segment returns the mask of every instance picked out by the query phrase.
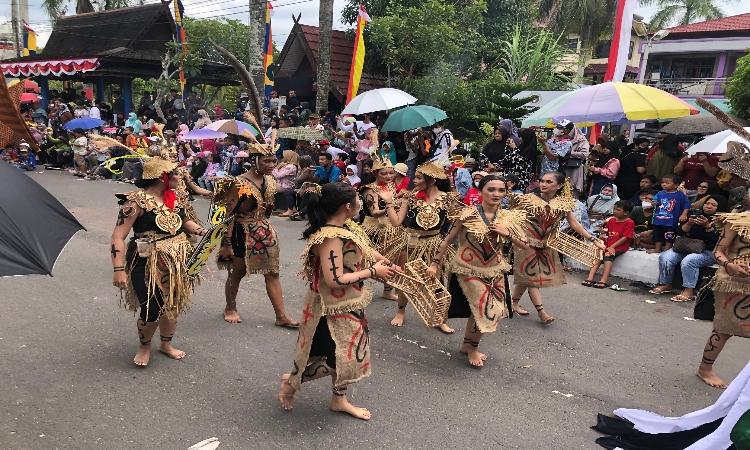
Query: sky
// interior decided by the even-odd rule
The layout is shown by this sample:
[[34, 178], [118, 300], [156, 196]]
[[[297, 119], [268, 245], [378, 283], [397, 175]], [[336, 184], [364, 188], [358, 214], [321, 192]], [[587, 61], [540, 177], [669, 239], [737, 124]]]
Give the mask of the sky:
[[[276, 0], [273, 1], [275, 13], [272, 20], [273, 34], [274, 40], [278, 49], [282, 47], [293, 26], [292, 15], [301, 14], [301, 23], [309, 25], [318, 25], [318, 0]], [[186, 15], [193, 17], [214, 17], [226, 15], [226, 17], [247, 20], [247, 0], [183, 0], [185, 7]], [[39, 45], [43, 47], [51, 31], [51, 22], [41, 7], [42, 0], [29, 0], [30, 25], [39, 32]], [[726, 15], [733, 15], [750, 12], [750, 2], [743, 0], [719, 2]], [[334, 0], [334, 29], [343, 29], [348, 28], [341, 21], [341, 13], [346, 2], [345, 0]], [[7, 21], [10, 14], [10, 0], [0, 0], [0, 23]], [[636, 7], [636, 13], [648, 18], [654, 14], [656, 7]], [[75, 9], [72, 3], [68, 10]], [[147, 0], [151, 4], [154, 0]]]

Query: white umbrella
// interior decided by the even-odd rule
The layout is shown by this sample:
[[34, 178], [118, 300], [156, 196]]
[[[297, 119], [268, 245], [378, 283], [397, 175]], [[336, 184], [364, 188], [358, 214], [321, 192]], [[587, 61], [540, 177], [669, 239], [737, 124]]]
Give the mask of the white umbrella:
[[418, 99], [405, 92], [394, 88], [379, 88], [362, 93], [352, 99], [342, 112], [342, 114], [352, 114], [356, 115], [379, 111], [388, 110], [408, 105], [415, 103]]
[[[688, 148], [687, 153], [691, 155], [697, 153], [725, 153], [727, 150], [727, 143], [731, 141], [741, 142], [750, 147], [750, 141], [740, 137], [735, 133], [730, 130], [726, 130], [721, 132], [707, 136], [705, 139]], [[746, 131], [750, 132], [750, 127], [744, 127]]]

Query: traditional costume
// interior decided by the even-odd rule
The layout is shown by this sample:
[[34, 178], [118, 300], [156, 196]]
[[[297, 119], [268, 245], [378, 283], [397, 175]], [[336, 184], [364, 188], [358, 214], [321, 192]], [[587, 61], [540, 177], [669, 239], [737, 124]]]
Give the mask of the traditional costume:
[[449, 269], [451, 273], [448, 288], [452, 299], [448, 314], [448, 318], [466, 318], [473, 316], [478, 330], [482, 333], [494, 332], [500, 319], [507, 317], [509, 312], [506, 301], [505, 273], [510, 271], [511, 267], [502, 255], [503, 238], [488, 227], [499, 222], [511, 231], [511, 235], [524, 236], [523, 224], [526, 220], [526, 213], [522, 210], [507, 210], [499, 209], [493, 217], [487, 217], [481, 205], [464, 208], [454, 219], [463, 224], [458, 237], [458, 248], [455, 255], [450, 262]]
[[[134, 311], [140, 309], [141, 319], [145, 322], [155, 322], [164, 314], [168, 319], [174, 319], [190, 305], [194, 279], [187, 274], [187, 261], [192, 251], [192, 246], [182, 228], [183, 222], [187, 220], [183, 209], [177, 204], [169, 206], [141, 189], [123, 194], [117, 194], [121, 208], [121, 217], [128, 217], [137, 211], [136, 206], [143, 210], [143, 214], [134, 221], [133, 228], [134, 234], [127, 247], [125, 269], [129, 277], [124, 302], [127, 308]], [[152, 157], [144, 167], [142, 179], [155, 179], [173, 171], [177, 164], [159, 157]]]
[[563, 285], [565, 278], [557, 251], [547, 245], [547, 239], [558, 229], [560, 222], [567, 214], [577, 207], [570, 191], [568, 182], [562, 192], [548, 202], [535, 193], [523, 194], [511, 194], [511, 207], [525, 211], [529, 219], [523, 226], [528, 247], [513, 245], [514, 259], [514, 267], [513, 272], [515, 285], [530, 288], [543, 288]]
[[302, 255], [303, 265], [302, 275], [309, 283], [310, 289], [305, 299], [302, 324], [300, 325], [293, 367], [288, 383], [296, 390], [300, 389], [301, 383], [330, 375], [335, 369], [336, 379], [333, 392], [342, 395], [348, 385], [356, 382], [370, 375], [371, 371], [368, 327], [364, 309], [372, 301], [373, 293], [362, 281], [350, 285], [338, 286], [328, 286], [322, 276], [320, 258], [312, 252], [312, 248], [328, 239], [341, 239], [343, 243], [343, 269], [345, 273], [355, 272], [375, 263], [374, 253], [371, 244], [351, 220], [343, 227], [326, 225], [309, 237]]
[[[714, 330], [719, 333], [748, 338], [750, 334], [750, 292], [750, 278], [730, 276], [724, 266], [717, 269], [715, 276], [710, 285], [714, 294], [715, 303]], [[717, 214], [718, 220], [729, 225], [737, 235], [725, 252], [729, 261], [744, 264], [750, 264], [750, 211], [739, 213]]]
[[[376, 250], [387, 259], [392, 261], [396, 259], [400, 251], [403, 249], [406, 242], [406, 236], [400, 227], [394, 227], [385, 213], [386, 209], [386, 203], [377, 193], [383, 191], [389, 191], [395, 194], [396, 191], [394, 183], [386, 184], [381, 184], [374, 182], [365, 186], [362, 190], [363, 198], [365, 198], [363, 210], [365, 217], [361, 227], [375, 246]], [[372, 191], [378, 203], [378, 207], [384, 214], [379, 217], [374, 217], [368, 204], [367, 195], [368, 191]], [[372, 168], [373, 172], [386, 168], [392, 167], [391, 162], [387, 160], [376, 158]]]
[[[273, 210], [277, 184], [273, 176], [264, 174], [262, 184], [258, 185], [248, 178], [241, 175], [237, 177], [225, 177], [217, 182], [213, 204], [226, 207], [227, 215], [235, 215], [229, 226], [230, 231], [225, 239], [230, 240], [235, 257], [244, 258], [246, 274], [279, 274], [279, 245], [277, 233], [269, 219]], [[257, 143], [249, 145], [249, 153], [256, 156], [273, 155], [272, 146]], [[226, 261], [218, 261], [219, 268], [228, 268]]]

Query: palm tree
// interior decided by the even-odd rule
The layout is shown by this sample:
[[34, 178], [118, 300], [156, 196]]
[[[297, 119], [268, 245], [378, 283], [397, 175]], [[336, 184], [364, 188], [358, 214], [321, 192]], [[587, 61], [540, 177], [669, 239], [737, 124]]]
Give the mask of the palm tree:
[[579, 71], [578, 77], [582, 77], [586, 62], [591, 55], [594, 48], [604, 33], [611, 30], [612, 23], [614, 19], [616, 7], [616, 1], [612, 0], [540, 0], [539, 7], [540, 22], [546, 24], [553, 32], [565, 35], [570, 34], [577, 34], [581, 44]]
[[[98, 11], [114, 9], [130, 6], [134, 0], [75, 0], [75, 13], [80, 14]], [[56, 20], [60, 17], [66, 14], [68, 0], [43, 0], [42, 6], [46, 11], [48, 15], [52, 20]]]
[[317, 72], [317, 84], [316, 105], [315, 109], [319, 111], [326, 111], [328, 108], [328, 100], [330, 81], [331, 40], [333, 21], [333, 12], [334, 0], [321, 0], [319, 8], [319, 27], [320, 39], [319, 54]]
[[659, 30], [674, 25], [686, 25], [694, 22], [724, 17], [723, 11], [717, 6], [713, 0], [640, 0], [640, 3], [645, 6], [656, 5], [658, 9], [652, 18], [650, 24], [651, 30]]

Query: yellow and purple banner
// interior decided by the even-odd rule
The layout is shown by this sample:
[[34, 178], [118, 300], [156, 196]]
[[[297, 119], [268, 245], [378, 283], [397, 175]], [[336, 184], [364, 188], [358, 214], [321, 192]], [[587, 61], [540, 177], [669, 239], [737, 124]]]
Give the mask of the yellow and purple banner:
[[346, 105], [357, 95], [364, 64], [365, 52], [364, 30], [366, 23], [371, 20], [365, 9], [364, 5], [360, 4], [356, 30], [355, 39], [347, 92]]
[[187, 54], [188, 49], [187, 46], [186, 32], [183, 26], [184, 7], [181, 0], [173, 0], [174, 17], [175, 25], [175, 38], [181, 51], [179, 77], [180, 91], [183, 96], [186, 84], [186, 79], [184, 69], [184, 59]]
[[272, 37], [271, 18], [273, 14], [273, 7], [270, 1], [266, 2], [265, 23], [265, 34], [263, 50], [264, 82], [264, 97], [266, 106], [269, 106], [271, 93], [274, 88], [273, 59], [273, 44]]

